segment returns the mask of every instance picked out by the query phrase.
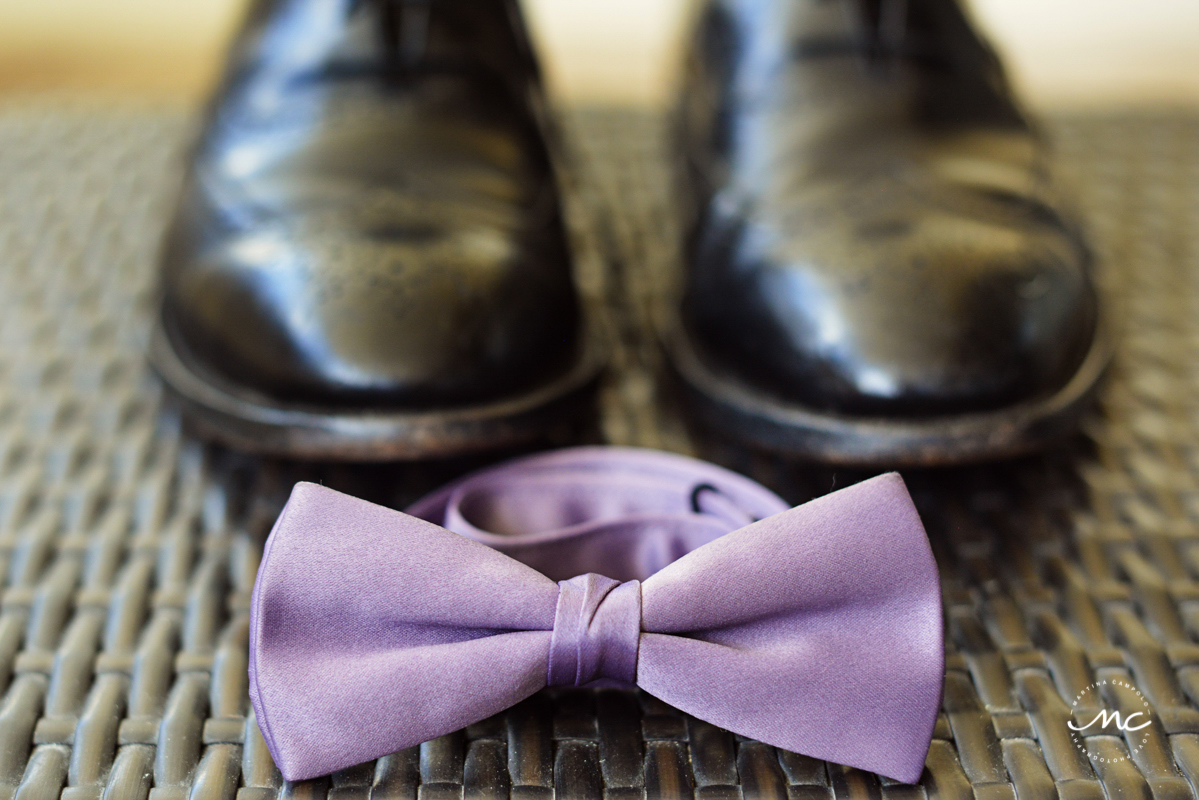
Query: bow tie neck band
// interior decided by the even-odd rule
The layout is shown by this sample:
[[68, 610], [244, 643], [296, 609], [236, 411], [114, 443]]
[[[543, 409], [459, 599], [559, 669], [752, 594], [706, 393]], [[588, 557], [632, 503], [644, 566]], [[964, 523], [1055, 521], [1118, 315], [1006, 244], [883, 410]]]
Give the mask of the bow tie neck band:
[[713, 465], [665, 453], [617, 448], [579, 448], [525, 458], [469, 476], [418, 502], [405, 515], [313, 484], [298, 484], [268, 539], [254, 592], [251, 617], [250, 690], [259, 726], [286, 780], [299, 780], [330, 773], [440, 736], [505, 710], [546, 686], [634, 685], [697, 718], [775, 746], [913, 783], [920, 777], [940, 702], [944, 665], [939, 580], [926, 535], [900, 476], [885, 475], [793, 509], [759, 484]]

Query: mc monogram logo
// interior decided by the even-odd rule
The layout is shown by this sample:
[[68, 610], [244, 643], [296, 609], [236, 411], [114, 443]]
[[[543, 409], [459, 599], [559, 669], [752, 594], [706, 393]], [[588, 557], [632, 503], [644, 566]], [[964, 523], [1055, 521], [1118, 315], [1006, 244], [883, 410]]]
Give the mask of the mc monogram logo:
[[[1106, 732], [1114, 736], [1117, 732], [1123, 735], [1131, 755], [1137, 754], [1148, 743], [1152, 725], [1151, 706], [1139, 690], [1126, 680], [1118, 678], [1100, 681], [1087, 687], [1074, 699], [1071, 709], [1076, 719], [1068, 722], [1071, 738], [1080, 751], [1096, 762], [1105, 763], [1116, 763], [1127, 761], [1129, 756], [1111, 758], [1094, 756], [1088, 750], [1084, 737], [1084, 731], [1094, 735]], [[1101, 708], [1087, 721], [1079, 717], [1080, 708], [1103, 704], [1102, 695], [1108, 692], [1124, 694], [1128, 701], [1141, 708], [1135, 711], [1126, 709], [1124, 713]]]
[[1140, 725], [1133, 726], [1134, 718], [1146, 716], [1140, 712], [1131, 713], [1126, 721], [1122, 721], [1120, 712], [1109, 712], [1103, 709], [1090, 724], [1080, 727], [1075, 726], [1073, 722], [1067, 723], [1071, 730], [1078, 731], [1085, 731], [1101, 721], [1100, 728], [1110, 727], [1114, 723], [1116, 728], [1124, 732], [1136, 732], [1150, 726], [1151, 722], [1147, 721]]

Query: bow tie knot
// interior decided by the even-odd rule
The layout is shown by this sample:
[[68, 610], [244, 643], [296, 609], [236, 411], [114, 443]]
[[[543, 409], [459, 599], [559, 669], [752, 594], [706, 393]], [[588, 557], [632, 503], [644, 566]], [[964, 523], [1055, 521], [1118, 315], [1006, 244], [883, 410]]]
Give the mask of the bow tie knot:
[[623, 583], [597, 574], [590, 574], [559, 582], [559, 592], [551, 641], [547, 680], [549, 686], [582, 686], [604, 679], [629, 684], [635, 683], [641, 630], [641, 584], [637, 581]]

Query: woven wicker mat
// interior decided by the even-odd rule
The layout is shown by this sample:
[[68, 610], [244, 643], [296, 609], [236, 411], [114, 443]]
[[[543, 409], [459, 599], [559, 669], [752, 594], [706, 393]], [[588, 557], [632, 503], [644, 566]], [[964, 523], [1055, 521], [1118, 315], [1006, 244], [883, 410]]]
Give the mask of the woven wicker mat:
[[[1199, 775], [1199, 376], [1199, 146], [1199, 119], [1166, 115], [1057, 120], [1053, 125], [1066, 166], [1073, 168], [1105, 264], [1103, 283], [1126, 329], [1104, 406], [1079, 439], [1042, 458], [999, 466], [907, 476], [925, 516], [944, 575], [948, 665], [944, 704], [922, 784], [912, 788], [739, 739], [642, 695], [613, 691], [547, 691], [508, 713], [470, 729], [319, 781], [284, 785], [247, 707], [247, 604], [265, 536], [292, 482], [303, 476], [397, 506], [472, 465], [463, 463], [402, 467], [306, 467], [239, 456], [189, 440], [161, 401], [141, 358], [152, 294], [154, 249], [175, 186], [187, 115], [160, 109], [27, 100], [0, 108], [0, 798], [424, 798], [791, 798], [1157, 798], [1191, 798]], [[657, 122], [634, 113], [592, 112], [570, 118], [583, 165], [575, 202], [586, 292], [607, 313], [616, 335], [615, 361], [592, 438], [697, 453], [749, 472], [797, 502], [864, 477], [789, 465], [689, 435], [655, 381], [659, 358], [646, 333], [649, 294], [672, 259]], [[1151, 725], [1124, 733], [1110, 718], [1073, 737], [1067, 722], [1087, 723], [1104, 706]]]

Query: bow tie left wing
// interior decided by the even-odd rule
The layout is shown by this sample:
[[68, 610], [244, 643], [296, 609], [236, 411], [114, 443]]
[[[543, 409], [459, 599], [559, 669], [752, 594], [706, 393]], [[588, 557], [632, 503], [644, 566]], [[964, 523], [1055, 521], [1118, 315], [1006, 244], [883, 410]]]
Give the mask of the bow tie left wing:
[[537, 572], [493, 550], [424, 521], [311, 484], [298, 485], [270, 537], [256, 585], [251, 624], [251, 694], [260, 727], [286, 780], [298, 780], [322, 775], [434, 738], [499, 712], [543, 688], [559, 587]]
[[945, 667], [939, 578], [924, 529], [900, 476], [888, 474], [738, 530], [666, 567], [643, 583], [643, 625], [637, 681], [647, 692], [699, 718], [772, 745], [912, 783], [919, 780], [939, 707]]

